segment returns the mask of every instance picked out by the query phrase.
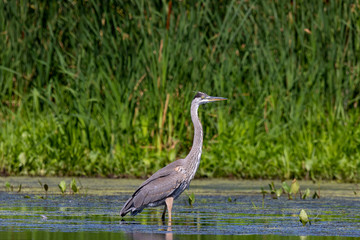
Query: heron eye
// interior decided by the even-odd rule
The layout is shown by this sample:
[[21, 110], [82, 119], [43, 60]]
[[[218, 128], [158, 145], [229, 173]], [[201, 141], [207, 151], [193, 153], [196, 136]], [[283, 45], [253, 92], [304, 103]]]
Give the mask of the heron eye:
[[201, 96], [201, 99], [204, 99], [205, 97], [206, 96]]

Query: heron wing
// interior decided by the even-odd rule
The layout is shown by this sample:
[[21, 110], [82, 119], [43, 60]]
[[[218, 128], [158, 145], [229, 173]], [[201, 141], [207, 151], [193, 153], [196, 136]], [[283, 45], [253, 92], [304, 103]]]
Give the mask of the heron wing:
[[176, 170], [177, 167], [182, 165], [182, 159], [180, 159], [171, 163], [163, 168], [159, 170], [143, 183], [141, 185], [135, 192], [132, 197], [133, 197], [135, 207], [143, 206], [163, 200], [168, 197], [172, 195], [172, 193], [176, 190], [181, 186], [185, 179], [185, 174]]
[[165, 177], [171, 174], [174, 174], [176, 167], [184, 165], [183, 164], [184, 159], [180, 159], [175, 161], [160, 169], [156, 172], [140, 185], [140, 187], [135, 191], [133, 195], [134, 195], [145, 186], [149, 184], [151, 182], [157, 179]]
[[161, 204], [162, 201], [169, 197], [173, 196], [173, 194], [180, 186], [181, 188], [183, 181], [184, 183], [184, 178], [181, 173], [174, 171], [174, 174], [167, 175], [159, 178], [155, 179], [142, 187], [133, 198], [134, 202], [134, 206], [137, 208], [142, 206], [146, 206], [150, 205], [155, 206]]
[[139, 188], [135, 191], [131, 198], [125, 203], [120, 213], [122, 216], [126, 215], [130, 210], [133, 216], [134, 215], [142, 211], [143, 208], [150, 205], [155, 206], [162, 203], [163, 200], [170, 196], [176, 191], [180, 194], [185, 188], [184, 181], [186, 178], [185, 173], [181, 171], [178, 171], [178, 167], [183, 166], [183, 159], [179, 159], [169, 164], [163, 168], [154, 173], [154, 174], [141, 184]]

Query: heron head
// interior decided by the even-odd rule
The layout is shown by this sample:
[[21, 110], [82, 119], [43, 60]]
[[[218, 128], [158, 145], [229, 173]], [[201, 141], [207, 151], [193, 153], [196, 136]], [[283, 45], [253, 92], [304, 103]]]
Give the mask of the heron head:
[[220, 101], [227, 100], [227, 98], [219, 97], [210, 96], [205, 93], [201, 92], [197, 92], [193, 100], [194, 101], [196, 101], [199, 105], [209, 103], [209, 102]]

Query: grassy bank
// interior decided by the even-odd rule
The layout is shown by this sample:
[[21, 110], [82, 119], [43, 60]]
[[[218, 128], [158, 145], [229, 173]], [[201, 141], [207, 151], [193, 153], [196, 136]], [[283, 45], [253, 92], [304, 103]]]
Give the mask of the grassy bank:
[[360, 96], [359, 85], [360, 28], [359, 3], [350, 4], [346, 1], [279, 1], [225, 1], [218, 5], [210, 2], [173, 1], [171, 10], [166, 2], [157, 4], [140, 1], [110, 1], [103, 5], [100, 1], [59, 2], [51, 1], [0, 1], [0, 93], [1, 98], [0, 121], [0, 169], [9, 174], [31, 175], [146, 176], [179, 157], [185, 157], [192, 144], [192, 126], [189, 114], [189, 107], [195, 91], [199, 90], [215, 96], [229, 97], [228, 102], [201, 107], [200, 114], [204, 127], [204, 152], [197, 177], [292, 178], [359, 180], [360, 158], [360, 114], [358, 104]]

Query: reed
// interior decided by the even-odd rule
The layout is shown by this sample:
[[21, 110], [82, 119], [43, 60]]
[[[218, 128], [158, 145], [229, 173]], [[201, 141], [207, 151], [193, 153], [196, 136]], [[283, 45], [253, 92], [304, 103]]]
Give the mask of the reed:
[[223, 1], [219, 4], [212, 1], [173, 1], [171, 11], [167, 2], [137, 1], [90, 1], [0, 1], [0, 8], [0, 168], [5, 173], [13, 175], [68, 175], [145, 177], [171, 161], [186, 155], [192, 143], [192, 126], [189, 114], [189, 106], [195, 91], [203, 91], [211, 95], [229, 97], [228, 103], [209, 107], [200, 113], [204, 127], [204, 153], [197, 177], [283, 178], [334, 179], [349, 181], [359, 180], [360, 158], [359, 97], [360, 16], [358, 2], [332, 1]]

